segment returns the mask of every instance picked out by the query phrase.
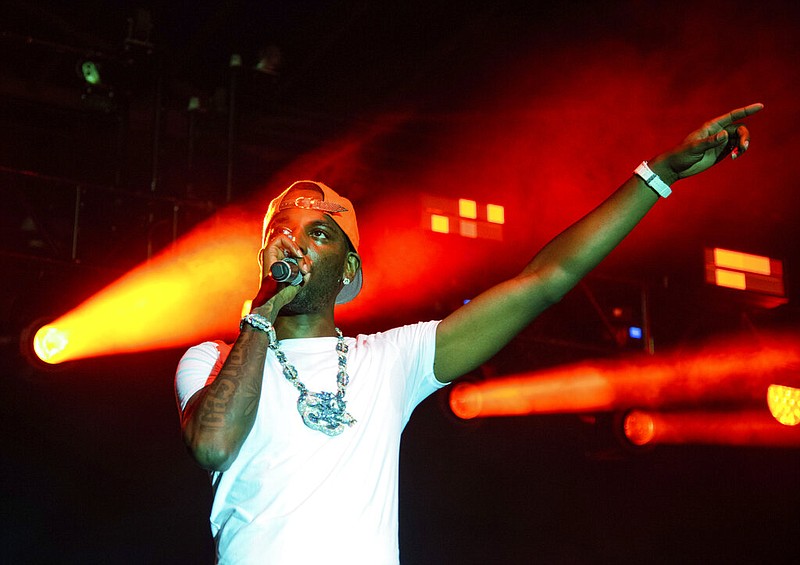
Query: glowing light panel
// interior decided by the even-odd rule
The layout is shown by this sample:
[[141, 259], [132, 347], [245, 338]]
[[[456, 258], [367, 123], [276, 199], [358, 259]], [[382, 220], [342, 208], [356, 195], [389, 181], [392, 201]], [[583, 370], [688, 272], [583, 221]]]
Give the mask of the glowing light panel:
[[787, 302], [783, 277], [783, 264], [780, 260], [762, 256], [717, 248], [705, 248], [705, 260], [706, 282], [725, 288], [746, 291], [742, 297], [763, 307], [770, 308]]
[[488, 204], [486, 209], [487, 211], [487, 221], [491, 223], [500, 224], [505, 224], [504, 211], [504, 207], [499, 205], [492, 204]]
[[459, 214], [462, 218], [477, 219], [477, 203], [473, 200], [463, 199], [459, 199], [458, 204], [459, 210]]
[[436, 214], [431, 214], [431, 231], [439, 233], [449, 233], [449, 217]]
[[459, 199], [423, 194], [422, 199], [422, 227], [437, 233], [453, 234], [472, 239], [486, 239], [498, 241], [503, 241], [504, 207], [496, 204], [485, 204], [469, 199], [463, 198]]
[[745, 274], [741, 272], [736, 272], [718, 268], [715, 271], [715, 280], [717, 285], [723, 287], [743, 290], [747, 288]]
[[770, 259], [766, 257], [728, 250], [716, 248], [714, 250], [714, 262], [717, 267], [758, 274], [767, 275], [771, 274]]
[[781, 385], [772, 384], [768, 387], [767, 398], [768, 407], [773, 417], [780, 423], [787, 426], [794, 426], [800, 424], [800, 389]]

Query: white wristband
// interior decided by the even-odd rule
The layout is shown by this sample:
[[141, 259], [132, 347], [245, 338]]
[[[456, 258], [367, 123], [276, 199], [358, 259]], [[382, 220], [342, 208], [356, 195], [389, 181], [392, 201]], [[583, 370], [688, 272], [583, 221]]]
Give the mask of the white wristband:
[[652, 189], [662, 198], [668, 197], [672, 192], [671, 188], [654, 172], [648, 166], [647, 161], [643, 161], [633, 172], [638, 176]]

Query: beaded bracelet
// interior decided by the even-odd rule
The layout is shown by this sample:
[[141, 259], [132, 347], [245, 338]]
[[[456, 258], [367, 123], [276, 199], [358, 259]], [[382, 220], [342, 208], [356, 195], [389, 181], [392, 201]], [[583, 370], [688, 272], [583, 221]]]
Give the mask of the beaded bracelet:
[[244, 327], [244, 325], [248, 325], [257, 330], [267, 333], [269, 337], [269, 342], [272, 343], [276, 342], [277, 340], [274, 328], [270, 322], [262, 315], [254, 313], [249, 313], [242, 318], [240, 322], [240, 332]]

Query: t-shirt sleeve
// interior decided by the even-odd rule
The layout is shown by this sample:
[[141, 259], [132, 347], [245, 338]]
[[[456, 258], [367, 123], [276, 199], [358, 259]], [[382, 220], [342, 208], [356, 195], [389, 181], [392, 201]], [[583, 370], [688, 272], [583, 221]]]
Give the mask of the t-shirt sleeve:
[[433, 368], [435, 348], [436, 331], [439, 321], [431, 321], [413, 324], [393, 329], [386, 332], [386, 336], [393, 341], [399, 352], [405, 366], [405, 372], [407, 379], [405, 384], [404, 411], [405, 422], [409, 419], [414, 408], [423, 400], [437, 390], [447, 385], [435, 379]]
[[230, 351], [231, 346], [219, 341], [209, 341], [190, 348], [179, 361], [175, 377], [175, 391], [176, 399], [180, 412], [182, 413], [191, 397], [197, 392], [214, 381]]

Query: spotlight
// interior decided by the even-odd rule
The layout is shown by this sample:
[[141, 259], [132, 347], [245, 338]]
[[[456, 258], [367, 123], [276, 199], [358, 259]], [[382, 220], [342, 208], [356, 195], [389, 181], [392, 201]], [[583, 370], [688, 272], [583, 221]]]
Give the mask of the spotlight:
[[69, 341], [68, 334], [54, 326], [49, 325], [45, 325], [35, 332], [32, 343], [33, 350], [38, 358], [47, 363], [57, 363], [59, 354], [67, 348]]
[[86, 59], [78, 62], [78, 75], [85, 81], [87, 85], [94, 86], [98, 86], [102, 85], [101, 66], [99, 63], [89, 59]]
[[70, 335], [52, 324], [53, 317], [36, 319], [24, 328], [19, 335], [19, 349], [23, 357], [28, 364], [36, 369], [48, 372], [61, 369], [64, 353], [68, 348]]
[[449, 403], [452, 412], [459, 418], [463, 420], [476, 418], [480, 415], [482, 404], [482, 397], [478, 388], [473, 384], [466, 382], [462, 382], [457, 384], [450, 390]]
[[800, 423], [800, 389], [781, 385], [773, 384], [768, 387], [767, 398], [767, 402], [770, 412], [775, 419], [780, 423], [787, 426], [794, 426]]
[[118, 110], [118, 105], [116, 94], [117, 82], [120, 78], [119, 69], [115, 68], [111, 63], [105, 60], [101, 62], [95, 57], [85, 57], [76, 62], [76, 74], [82, 81], [82, 90], [81, 99], [87, 109], [105, 113], [109, 113]]
[[797, 447], [800, 443], [800, 436], [797, 429], [779, 425], [762, 410], [749, 410], [745, 409], [727, 412], [709, 411], [681, 412], [660, 412], [640, 410], [636, 409], [629, 412], [623, 419], [623, 432], [626, 439], [632, 444], [639, 447], [659, 444], [674, 445], [696, 444], [713, 445], [782, 447]]
[[643, 446], [649, 444], [653, 439], [655, 435], [655, 423], [653, 418], [646, 412], [637, 410], [633, 410], [626, 415], [623, 419], [623, 432], [625, 437], [635, 446]]
[[[31, 324], [23, 337], [23, 353], [28, 361], [41, 368], [44, 364], [48, 367], [88, 358], [186, 346], [207, 339], [211, 334], [226, 339], [236, 335], [243, 300], [254, 292], [248, 272], [252, 270], [254, 251], [250, 235], [259, 222], [243, 217], [240, 209], [230, 209], [211, 220], [188, 236], [149, 261], [138, 266], [67, 312]], [[219, 278], [220, 268], [237, 275]], [[193, 307], [198, 301], [204, 304], [202, 308]]]

